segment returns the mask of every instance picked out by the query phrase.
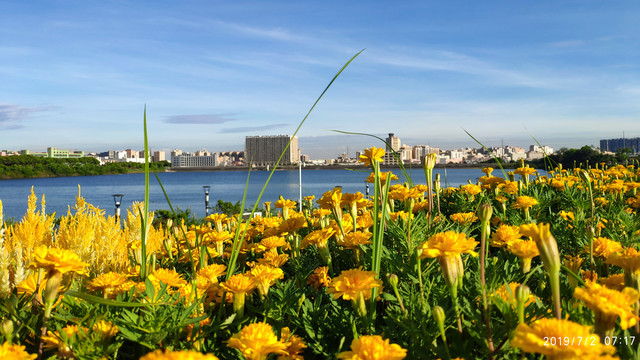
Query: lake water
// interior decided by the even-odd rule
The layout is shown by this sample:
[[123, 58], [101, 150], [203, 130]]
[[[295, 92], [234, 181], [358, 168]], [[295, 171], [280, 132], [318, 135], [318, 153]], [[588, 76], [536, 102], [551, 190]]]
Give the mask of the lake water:
[[[21, 219], [27, 208], [27, 200], [32, 186], [40, 204], [41, 196], [45, 194], [47, 213], [55, 212], [58, 216], [66, 214], [69, 206], [74, 206], [79, 184], [83, 198], [90, 203], [113, 214], [114, 210], [113, 194], [124, 194], [121, 208], [126, 209], [135, 201], [144, 201], [144, 174], [125, 174], [123, 175], [111, 175], [26, 179], [0, 180], [0, 199], [3, 203], [5, 218]], [[174, 208], [190, 209], [197, 217], [205, 216], [204, 193], [203, 186], [211, 185], [209, 206], [214, 206], [218, 199], [234, 203], [242, 199], [248, 174], [249, 182], [245, 207], [255, 204], [259, 194], [269, 175], [267, 171], [213, 171], [209, 172], [170, 172], [158, 174]], [[302, 196], [315, 195], [317, 199], [325, 192], [336, 186], [342, 186], [343, 192], [365, 192], [365, 179], [371, 173], [344, 169], [330, 169], [308, 170], [302, 169]], [[260, 201], [276, 201], [279, 195], [297, 201], [299, 194], [298, 170], [282, 170], [274, 173]], [[447, 179], [448, 186], [457, 186], [466, 183], [468, 179], [474, 182], [484, 174], [478, 169], [448, 169], [445, 174], [444, 169], [436, 169], [433, 173], [441, 173], [443, 188]], [[150, 210], [169, 209], [167, 201], [155, 176], [150, 174]], [[420, 168], [411, 170], [409, 175], [416, 183], [425, 183], [424, 171]], [[392, 171], [404, 182], [400, 170], [396, 169]], [[373, 185], [369, 189], [373, 195]]]

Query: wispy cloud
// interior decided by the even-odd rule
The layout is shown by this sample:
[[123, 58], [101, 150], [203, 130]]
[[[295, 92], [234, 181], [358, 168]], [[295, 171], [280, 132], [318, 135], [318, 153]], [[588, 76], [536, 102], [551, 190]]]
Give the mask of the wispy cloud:
[[555, 86], [554, 82], [544, 78], [540, 78], [539, 74], [528, 74], [524, 72], [507, 68], [503, 65], [491, 62], [459, 52], [446, 51], [435, 49], [422, 51], [418, 54], [413, 54], [399, 55], [395, 53], [380, 52], [376, 52], [372, 54], [373, 61], [383, 65], [407, 68], [413, 69], [419, 71], [442, 71], [479, 76], [488, 79], [493, 82], [503, 83], [509, 85], [515, 85], [534, 88], [549, 88]]
[[0, 104], [0, 127], [5, 130], [19, 129], [24, 126], [20, 123], [24, 120], [32, 116], [36, 113], [41, 112], [50, 111], [56, 109], [53, 107], [23, 107], [18, 105], [10, 104]]
[[228, 28], [240, 34], [255, 37], [265, 38], [282, 41], [292, 41], [297, 42], [308, 40], [303, 36], [297, 35], [288, 30], [281, 28], [269, 28], [250, 26], [242, 24], [221, 21], [217, 21], [214, 23]]
[[286, 124], [282, 123], [284, 124], [269, 124], [261, 126], [255, 126], [239, 127], [222, 129], [221, 132], [224, 133], [248, 133], [258, 131], [262, 131], [275, 129], [284, 127], [289, 125], [290, 124]]
[[164, 123], [179, 124], [219, 124], [232, 121], [236, 121], [238, 120], [235, 116], [235, 114], [230, 113], [226, 114], [214, 114], [192, 115], [179, 115], [169, 116], [164, 119]]
[[561, 48], [566, 48], [580, 46], [584, 45], [586, 42], [583, 40], [567, 40], [565, 41], [561, 41], [553, 42], [550, 44], [552, 47]]

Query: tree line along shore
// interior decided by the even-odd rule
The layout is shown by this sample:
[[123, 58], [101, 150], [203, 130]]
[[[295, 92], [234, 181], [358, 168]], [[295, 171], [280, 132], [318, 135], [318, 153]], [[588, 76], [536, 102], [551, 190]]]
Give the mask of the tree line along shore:
[[[117, 162], [101, 165], [97, 159], [89, 157], [77, 158], [48, 158], [29, 155], [16, 155], [14, 156], [6, 156], [0, 157], [0, 179], [12, 179], [33, 178], [54, 177], [77, 176], [104, 175], [144, 172], [144, 164], [128, 162]], [[150, 164], [151, 171], [163, 171], [170, 166], [170, 162], [164, 161]]]

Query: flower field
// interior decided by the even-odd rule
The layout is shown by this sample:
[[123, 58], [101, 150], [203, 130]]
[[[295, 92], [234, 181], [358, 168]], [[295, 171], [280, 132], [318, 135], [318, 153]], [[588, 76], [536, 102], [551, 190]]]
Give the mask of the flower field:
[[640, 357], [640, 251], [636, 250], [640, 237], [640, 169], [632, 165], [599, 164], [571, 169], [556, 168], [543, 177], [527, 165], [505, 174], [486, 167], [479, 182], [448, 189], [432, 176], [434, 157], [425, 157], [425, 177], [400, 184], [392, 173], [379, 170], [384, 149], [369, 148], [360, 160], [372, 169], [373, 197], [343, 192], [337, 187], [328, 191], [319, 199], [305, 198], [302, 204], [286, 199], [264, 204], [263, 216], [245, 219], [240, 215], [212, 214], [202, 224], [190, 227], [170, 220], [156, 227], [149, 222], [143, 204], [136, 204], [119, 220], [85, 202], [79, 193], [75, 206], [59, 219], [47, 213], [44, 195], [39, 201], [32, 192], [27, 213], [19, 223], [3, 226], [0, 207], [0, 359], [359, 359], [540, 359], [628, 359]]

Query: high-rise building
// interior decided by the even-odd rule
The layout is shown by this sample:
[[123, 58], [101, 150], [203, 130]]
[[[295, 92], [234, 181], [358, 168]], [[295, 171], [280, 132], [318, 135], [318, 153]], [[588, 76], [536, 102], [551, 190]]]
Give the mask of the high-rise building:
[[387, 144], [391, 147], [391, 150], [387, 148], [384, 155], [382, 165], [397, 165], [403, 162], [402, 156], [400, 152], [401, 145], [401, 141], [399, 137], [394, 136], [394, 133], [390, 133], [386, 140]]
[[389, 137], [386, 140], [386, 141], [391, 147], [394, 151], [399, 151], [401, 146], [401, 142], [399, 137], [394, 136], [394, 133], [389, 133]]
[[153, 154], [153, 162], [157, 162], [164, 161], [166, 160], [164, 151], [155, 151]]
[[608, 139], [600, 140], [600, 150], [603, 152], [615, 152], [619, 149], [626, 148], [631, 149], [633, 154], [639, 153], [640, 149], [640, 137], [634, 138], [628, 138]]
[[[259, 166], [275, 165], [283, 151], [285, 151], [280, 164], [285, 165], [297, 164], [299, 160], [298, 149], [298, 141], [297, 137], [292, 137], [288, 135], [274, 135], [270, 136], [247, 136], [245, 142], [245, 162], [252, 165]], [[289, 143], [289, 148], [285, 149]]]

